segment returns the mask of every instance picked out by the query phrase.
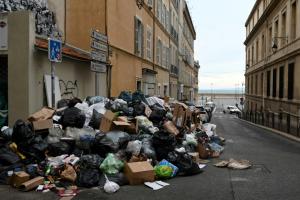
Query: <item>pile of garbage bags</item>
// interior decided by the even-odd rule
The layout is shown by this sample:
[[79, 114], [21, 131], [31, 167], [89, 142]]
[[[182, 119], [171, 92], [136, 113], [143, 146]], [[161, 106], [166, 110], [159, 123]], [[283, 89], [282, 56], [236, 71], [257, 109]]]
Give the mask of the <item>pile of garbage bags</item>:
[[17, 120], [13, 127], [2, 127], [0, 135], [0, 184], [8, 184], [23, 191], [28, 191], [37, 188], [37, 191], [55, 191], [60, 196], [68, 195], [71, 191], [72, 195], [76, 195], [79, 187], [87, 188], [99, 187], [108, 193], [116, 192], [121, 186], [129, 184], [134, 185], [173, 178], [177, 176], [191, 176], [203, 172], [198, 165], [201, 159], [205, 159], [218, 157], [224, 149], [224, 139], [218, 136], [216, 132], [216, 126], [212, 124], [203, 124], [197, 110], [192, 111], [185, 104], [177, 102], [169, 103], [157, 97], [151, 97], [147, 98], [139, 91], [132, 93], [123, 91], [116, 100], [102, 97], [88, 97], [83, 101], [77, 98], [69, 100], [65, 99], [58, 102], [56, 110], [45, 107], [25, 119]]
[[1, 1], [0, 2], [0, 12], [11, 12], [24, 10], [28, 10], [33, 12], [35, 16], [36, 33], [39, 35], [61, 39], [62, 35], [60, 31], [58, 29], [55, 18], [55, 14], [51, 11], [49, 10], [48, 5], [48, 1], [46, 0], [3, 0]]

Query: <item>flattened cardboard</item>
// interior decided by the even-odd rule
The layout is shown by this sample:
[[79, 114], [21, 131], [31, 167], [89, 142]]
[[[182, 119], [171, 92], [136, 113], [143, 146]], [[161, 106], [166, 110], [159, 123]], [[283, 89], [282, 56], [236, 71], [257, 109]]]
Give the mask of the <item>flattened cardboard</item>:
[[19, 171], [21, 172], [15, 172], [12, 176], [10, 182], [13, 187], [18, 187], [22, 185], [22, 184], [30, 179], [30, 175], [23, 171]]
[[132, 185], [139, 185], [144, 183], [145, 182], [153, 182], [155, 179], [155, 174], [154, 169], [150, 163], [146, 161], [142, 162], [140, 162], [126, 163], [124, 171], [125, 176], [126, 176], [131, 186]]
[[22, 191], [29, 191], [34, 189], [38, 187], [38, 186], [43, 184], [44, 182], [44, 177], [37, 177], [35, 178], [25, 182], [24, 183], [20, 185], [19, 189]]
[[49, 107], [43, 107], [42, 109], [31, 115], [30, 115], [28, 119], [30, 122], [44, 120], [51, 119], [53, 116], [55, 112], [55, 110]]
[[32, 123], [35, 131], [44, 130], [51, 128], [53, 128], [53, 120], [51, 119], [49, 119], [47, 120], [33, 121]]

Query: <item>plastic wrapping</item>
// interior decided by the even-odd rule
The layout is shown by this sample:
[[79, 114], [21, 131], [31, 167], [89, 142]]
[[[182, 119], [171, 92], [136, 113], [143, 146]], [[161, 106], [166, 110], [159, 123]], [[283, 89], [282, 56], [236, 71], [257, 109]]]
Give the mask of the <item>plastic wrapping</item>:
[[104, 186], [104, 191], [107, 193], [111, 194], [117, 192], [120, 188], [120, 186], [116, 183], [109, 180], [105, 174], [106, 182]]
[[126, 151], [127, 152], [137, 156], [139, 155], [142, 147], [142, 142], [138, 140], [134, 141], [130, 141], [127, 146]]
[[119, 173], [122, 168], [124, 167], [124, 163], [115, 156], [115, 155], [111, 153], [110, 152], [100, 166], [101, 171], [106, 174], [115, 174]]

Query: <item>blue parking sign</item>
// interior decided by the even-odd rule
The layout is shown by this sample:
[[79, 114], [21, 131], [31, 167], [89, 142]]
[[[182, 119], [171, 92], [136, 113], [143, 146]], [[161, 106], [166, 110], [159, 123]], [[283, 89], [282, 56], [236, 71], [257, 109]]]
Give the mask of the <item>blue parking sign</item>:
[[62, 43], [61, 41], [49, 38], [48, 41], [48, 57], [51, 62], [61, 62], [62, 60]]

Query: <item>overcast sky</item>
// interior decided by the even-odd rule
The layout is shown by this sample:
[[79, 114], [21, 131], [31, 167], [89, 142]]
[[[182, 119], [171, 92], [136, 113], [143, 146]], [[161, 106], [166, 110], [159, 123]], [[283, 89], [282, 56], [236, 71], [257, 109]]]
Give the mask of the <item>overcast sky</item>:
[[197, 38], [195, 44], [195, 59], [199, 60], [201, 67], [199, 75], [200, 89], [210, 89], [212, 83], [214, 89], [224, 89], [235, 88], [237, 83], [241, 88], [241, 84], [244, 83], [245, 63], [245, 49], [243, 43], [245, 39], [245, 29], [244, 24], [251, 10], [255, 3], [255, 0], [221, 0], [215, 1], [193, 0], [187, 0], [197, 34]]

